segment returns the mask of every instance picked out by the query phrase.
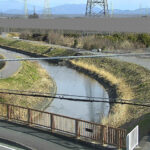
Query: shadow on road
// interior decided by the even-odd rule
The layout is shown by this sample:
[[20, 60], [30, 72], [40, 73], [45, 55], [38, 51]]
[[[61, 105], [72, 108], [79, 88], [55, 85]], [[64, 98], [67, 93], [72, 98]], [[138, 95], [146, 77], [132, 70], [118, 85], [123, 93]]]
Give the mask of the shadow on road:
[[[37, 146], [38, 144], [40, 145], [43, 140], [48, 142], [49, 143], [50, 143], [61, 146], [62, 148], [62, 150], [68, 150], [66, 149], [75, 150], [100, 150], [107, 149], [109, 148], [104, 148], [99, 146], [93, 145], [83, 142], [78, 141], [72, 138], [66, 137], [62, 135], [55, 134], [47, 131], [41, 131], [41, 130], [30, 127], [27, 127], [27, 126], [14, 123], [10, 123], [10, 122], [4, 120], [0, 120], [0, 138], [1, 136], [1, 131], [3, 128], [6, 129], [10, 130], [17, 133], [20, 132], [18, 133], [26, 139], [26, 135], [30, 135], [34, 138], [35, 137], [41, 139], [42, 139], [42, 141], [39, 140], [37, 144], [36, 142]], [[29, 136], [27, 137], [28, 139], [29, 137]], [[25, 145], [27, 144], [25, 143], [24, 143]]]

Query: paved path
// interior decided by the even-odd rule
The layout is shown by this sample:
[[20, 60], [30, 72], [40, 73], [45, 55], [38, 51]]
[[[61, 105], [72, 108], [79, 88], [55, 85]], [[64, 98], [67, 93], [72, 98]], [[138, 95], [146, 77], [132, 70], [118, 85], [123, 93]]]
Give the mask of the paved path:
[[2, 121], [1, 119], [0, 124], [0, 138], [2, 138], [19, 143], [26, 146], [36, 150], [96, 150], [99, 148], [96, 148], [88, 146], [82, 144], [82, 145], [74, 141], [68, 140], [63, 137], [61, 137], [57, 135], [52, 134], [49, 132], [46, 133], [46, 132], [38, 130], [39, 129], [28, 128], [22, 125], [18, 125], [13, 123], [10, 123], [6, 121]]
[[[7, 78], [11, 76], [17, 72], [21, 66], [21, 64], [22, 63], [18, 62], [12, 61], [14, 62], [6, 62], [6, 63], [3, 69], [1, 70], [0, 71], [0, 78]], [[13, 59], [17, 57], [11, 53], [10, 52], [5, 50], [1, 48], [0, 49], [0, 54], [4, 56], [6, 58], [12, 58]]]
[[138, 147], [133, 150], [150, 150], [150, 136], [144, 136], [140, 142], [139, 147]]

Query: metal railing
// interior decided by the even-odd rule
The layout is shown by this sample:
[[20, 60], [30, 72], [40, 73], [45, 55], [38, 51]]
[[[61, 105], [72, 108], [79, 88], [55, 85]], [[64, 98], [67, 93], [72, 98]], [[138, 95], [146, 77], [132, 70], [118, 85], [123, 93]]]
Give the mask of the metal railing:
[[85, 140], [90, 139], [87, 141], [91, 142], [95, 142], [103, 145], [104, 144], [112, 145], [118, 148], [125, 148], [126, 146], [126, 130], [117, 128], [114, 128], [94, 123], [77, 119], [56, 114], [46, 112], [32, 109], [4, 103], [0, 103], [0, 114], [1, 118], [8, 119], [6, 120], [21, 122], [29, 125], [36, 126], [43, 128], [46, 128], [51, 130], [51, 132], [58, 132], [63, 134], [70, 135], [74, 137], [79, 138], [82, 140]]
[[127, 135], [126, 140], [126, 146], [127, 150], [132, 150], [138, 146], [139, 144], [139, 126], [138, 125]]

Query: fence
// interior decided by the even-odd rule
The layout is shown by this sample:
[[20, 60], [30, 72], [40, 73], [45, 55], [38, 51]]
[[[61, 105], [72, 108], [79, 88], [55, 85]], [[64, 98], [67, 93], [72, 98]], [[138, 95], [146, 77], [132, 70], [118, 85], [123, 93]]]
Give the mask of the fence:
[[139, 140], [139, 126], [137, 126], [127, 135], [126, 140], [126, 142], [127, 146], [126, 144], [127, 150], [133, 150], [137, 145], [138, 147], [139, 142], [138, 144]]
[[80, 140], [85, 140], [90, 139], [87, 141], [93, 141], [103, 145], [104, 144], [112, 145], [118, 148], [125, 148], [126, 146], [126, 130], [117, 128], [114, 128], [94, 123], [73, 118], [51, 113], [41, 111], [23, 107], [8, 104], [0, 103], [0, 116], [5, 119], [7, 119], [10, 121], [17, 121], [30, 125], [34, 126], [43, 127], [51, 130], [51, 132], [57, 132], [73, 136], [74, 137], [82, 139]]

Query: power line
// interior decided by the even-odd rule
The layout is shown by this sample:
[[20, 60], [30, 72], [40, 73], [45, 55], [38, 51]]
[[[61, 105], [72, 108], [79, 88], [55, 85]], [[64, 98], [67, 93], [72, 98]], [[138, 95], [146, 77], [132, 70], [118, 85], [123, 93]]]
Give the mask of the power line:
[[36, 57], [32, 58], [25, 58], [9, 59], [0, 59], [0, 62], [7, 61], [29, 61], [44, 60], [63, 60], [68, 59], [66, 60], [70, 59], [74, 59], [87, 58], [95, 58], [108, 57], [112, 57], [127, 56], [139, 56], [146, 55], [150, 55], [150, 53], [127, 53], [125, 54], [105, 54], [95, 55], [79, 56], [69, 56], [53, 57], [42, 57], [34, 58]]
[[133, 102], [138, 100], [136, 99], [129, 99], [131, 100], [120, 99], [116, 97], [107, 97], [109, 98], [99, 97], [88, 96], [78, 95], [66, 94], [62, 94], [56, 93], [56, 94], [48, 92], [50, 93], [47, 93], [35, 91], [31, 91], [27, 90], [29, 91], [21, 90], [16, 90], [4, 89], [0, 89], [0, 92], [16, 92], [20, 93], [33, 94], [37, 94], [50, 96], [53, 95], [60, 96], [64, 97], [62, 96], [69, 97], [73, 97], [77, 98], [76, 97], [80, 98], [84, 98], [88, 99], [86, 98], [94, 100], [96, 99], [100, 100], [98, 99], [104, 100], [106, 100], [117, 101], [115, 100], [120, 101], [126, 101]]
[[128, 101], [127, 103], [125, 100], [118, 101], [114, 101], [98, 100], [85, 99], [73, 98], [69, 98], [61, 96], [57, 96], [45, 95], [40, 94], [26, 93], [8, 92], [10, 91], [6, 92], [5, 90], [4, 92], [0, 91], [0, 93], [5, 94], [17, 95], [24, 96], [38, 97], [49, 98], [53, 98], [63, 100], [65, 100], [79, 102], [92, 102], [90, 103], [97, 102], [105, 103], [114, 104], [123, 104], [135, 106], [146, 107], [150, 107], [150, 105], [143, 104], [137, 103], [132, 103]]

